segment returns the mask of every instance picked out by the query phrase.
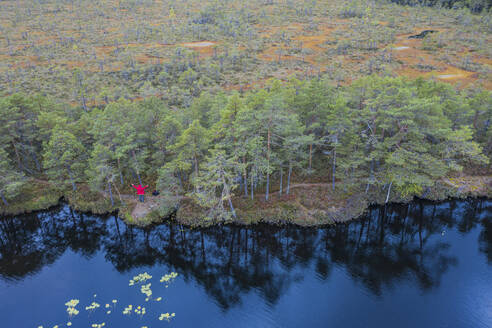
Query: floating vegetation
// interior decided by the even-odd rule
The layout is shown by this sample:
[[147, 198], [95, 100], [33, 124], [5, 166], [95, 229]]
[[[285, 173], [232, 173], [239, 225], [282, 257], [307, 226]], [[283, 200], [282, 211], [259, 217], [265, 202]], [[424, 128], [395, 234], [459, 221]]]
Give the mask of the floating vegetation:
[[166, 283], [166, 288], [168, 287], [169, 283], [173, 281], [177, 276], [178, 274], [176, 272], [172, 272], [169, 274], [167, 274], [162, 277], [161, 276], [160, 282], [162, 283]]
[[129, 305], [123, 310], [123, 314], [126, 315], [130, 315], [132, 312], [132, 306], [131, 304]]
[[79, 300], [75, 299], [73, 299], [65, 303], [65, 306], [67, 306], [67, 308], [66, 310], [69, 315], [70, 319], [71, 318], [74, 316], [79, 314], [79, 312], [75, 307], [79, 304]]
[[136, 306], [138, 307], [135, 309], [135, 313], [139, 314], [142, 318], [144, 314], [145, 316], [146, 311], [145, 307]]
[[144, 285], [141, 286], [141, 293], [145, 294], [147, 297], [146, 296], [146, 301], [150, 300], [150, 299], [152, 295], [152, 290], [150, 289], [151, 283]]
[[143, 273], [138, 275], [134, 277], [130, 280], [129, 285], [129, 286], [133, 286], [134, 284], [143, 283], [152, 278], [153, 277], [146, 272]]
[[175, 317], [175, 313], [170, 313], [172, 314], [166, 313], [162, 314], [161, 314], [159, 318], [160, 321], [165, 320], [169, 321], [168, 322], [174, 317]]
[[91, 327], [96, 328], [101, 328], [105, 326], [105, 323], [104, 322], [100, 324], [95, 323], [91, 325]]
[[85, 309], [91, 312], [92, 312], [101, 306], [99, 305], [101, 304], [95, 303], [97, 302], [92, 302], [91, 305], [87, 306]]
[[[146, 296], [145, 301], [151, 301], [153, 293], [151, 289], [152, 283], [145, 283], [152, 279], [152, 275], [148, 275], [147, 271], [134, 277], [130, 280], [129, 285], [130, 286], [141, 284], [140, 289], [141, 293]], [[134, 306], [130, 304], [123, 309], [122, 314], [129, 317], [133, 313], [139, 315], [141, 320], [147, 312], [145, 307], [138, 305]], [[79, 311], [76, 307], [80, 304], [80, 299], [71, 299], [65, 303], [67, 313], [70, 319], [79, 314]], [[118, 299], [112, 299], [109, 303], [101, 302], [106, 313], [106, 315], [112, 314], [114, 311], [118, 302]], [[165, 288], [179, 275], [175, 272], [172, 272], [161, 277], [160, 282], [165, 284]], [[86, 306], [85, 309], [91, 314], [101, 307], [101, 305], [93, 300], [90, 305]], [[161, 321], [165, 320], [169, 322], [173, 318], [175, 317], [175, 313], [161, 313], [158, 319]], [[105, 322], [100, 323], [92, 323], [91, 328], [102, 328], [106, 326]], [[162, 301], [162, 297], [158, 297], [152, 300], [158, 302]], [[73, 325], [71, 321], [67, 321], [66, 327], [70, 327]], [[55, 325], [51, 328], [58, 328], [65, 327], [64, 325]], [[36, 328], [44, 328], [41, 324]], [[141, 328], [148, 328], [148, 326], [141, 326]], [[98, 294], [94, 294], [93, 297], [96, 298]]]

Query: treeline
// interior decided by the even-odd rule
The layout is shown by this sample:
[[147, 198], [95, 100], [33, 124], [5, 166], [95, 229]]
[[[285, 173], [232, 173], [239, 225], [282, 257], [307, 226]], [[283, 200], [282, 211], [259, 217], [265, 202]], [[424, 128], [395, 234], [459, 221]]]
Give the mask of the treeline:
[[431, 81], [373, 76], [361, 79], [346, 87], [334, 87], [325, 79], [279, 81], [271, 79], [263, 89], [240, 93], [203, 93], [186, 108], [171, 107], [155, 97], [135, 102], [124, 100], [110, 103], [104, 108], [85, 108], [56, 103], [47, 97], [16, 94], [0, 98], [0, 193], [3, 205], [7, 205], [31, 179], [48, 180], [78, 192], [79, 183], [87, 183], [92, 190], [104, 192], [113, 201], [131, 182], [154, 183], [163, 195], [162, 214], [168, 212], [184, 194], [191, 197], [202, 207], [209, 209], [208, 216], [225, 218], [236, 215], [230, 198], [242, 195], [253, 199], [258, 192], [268, 201], [273, 188], [280, 193], [289, 194], [293, 175], [298, 183], [304, 178], [311, 181], [314, 175], [325, 182], [330, 182], [333, 191], [348, 192], [365, 192], [384, 189], [386, 194], [420, 195], [440, 178], [471, 167], [487, 168], [492, 156], [492, 92], [477, 89], [457, 91], [450, 85]]
[[408, 5], [413, 6], [417, 5], [430, 6], [439, 6], [445, 8], [461, 8], [465, 7], [469, 8], [471, 12], [478, 13], [484, 10], [489, 10], [492, 6], [492, 0], [392, 0], [390, 1], [402, 5]]

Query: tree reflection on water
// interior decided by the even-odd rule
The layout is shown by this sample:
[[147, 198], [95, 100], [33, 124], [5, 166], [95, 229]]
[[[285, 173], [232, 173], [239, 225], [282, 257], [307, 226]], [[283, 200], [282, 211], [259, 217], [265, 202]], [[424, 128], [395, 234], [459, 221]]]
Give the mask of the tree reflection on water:
[[313, 267], [319, 280], [328, 280], [334, 266], [343, 267], [355, 281], [378, 297], [385, 288], [392, 288], [403, 280], [412, 280], [424, 292], [439, 285], [442, 275], [458, 261], [450, 252], [450, 239], [439, 237], [454, 229], [464, 234], [475, 228], [480, 228], [478, 249], [492, 262], [492, 200], [477, 199], [436, 203], [416, 201], [408, 205], [395, 205], [371, 208], [366, 217], [350, 223], [316, 229], [290, 226], [280, 227], [261, 225], [251, 227], [223, 226], [204, 229], [189, 229], [177, 224], [165, 224], [141, 229], [129, 226], [113, 216], [101, 217], [74, 212], [67, 206], [25, 216], [0, 220], [0, 277], [12, 283], [39, 272], [43, 267], [54, 262], [68, 249], [89, 259], [99, 252], [121, 273], [143, 266], [164, 265], [187, 281], [197, 281], [224, 310], [241, 302], [241, 296], [253, 290], [258, 291], [267, 303], [275, 304], [291, 284], [304, 278], [306, 268]]

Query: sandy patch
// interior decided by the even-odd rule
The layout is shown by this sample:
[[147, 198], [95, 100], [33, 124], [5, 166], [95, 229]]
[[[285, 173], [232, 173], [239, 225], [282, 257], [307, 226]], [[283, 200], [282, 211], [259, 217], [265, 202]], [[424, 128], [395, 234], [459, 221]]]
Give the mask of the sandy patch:
[[182, 46], [189, 47], [199, 47], [197, 48], [204, 47], [209, 47], [215, 45], [215, 42], [205, 41], [201, 41], [203, 42], [197, 42], [183, 43]]
[[436, 76], [441, 79], [445, 79], [458, 78], [463, 76], [459, 74], [444, 74], [442, 75], [438, 75]]

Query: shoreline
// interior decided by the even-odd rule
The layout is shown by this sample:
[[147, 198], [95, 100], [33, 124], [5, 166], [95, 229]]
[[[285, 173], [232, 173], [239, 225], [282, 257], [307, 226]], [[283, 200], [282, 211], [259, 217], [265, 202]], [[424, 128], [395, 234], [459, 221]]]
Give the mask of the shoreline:
[[[123, 203], [116, 197], [112, 207], [109, 199], [83, 189], [75, 193], [71, 192], [66, 192], [42, 182], [44, 188], [33, 188], [37, 193], [31, 194], [29, 199], [12, 204], [8, 208], [0, 207], [0, 216], [15, 216], [49, 209], [65, 202], [74, 210], [99, 215], [115, 214], [128, 224], [143, 227], [163, 222], [167, 220], [172, 220], [184, 225], [194, 227], [204, 227], [227, 224], [248, 225], [263, 223], [278, 225], [291, 224], [306, 227], [315, 227], [351, 221], [360, 217], [372, 206], [380, 206], [385, 204], [385, 192], [356, 193], [337, 197], [337, 193], [332, 193], [328, 184], [303, 184], [302, 187], [293, 188], [291, 194], [280, 196], [273, 192], [269, 202], [262, 201], [260, 197], [253, 201], [239, 196], [234, 198], [237, 215], [236, 219], [229, 220], [215, 219], [206, 219], [206, 213], [189, 198], [182, 197], [176, 210], [164, 215], [159, 214], [154, 208], [160, 199], [153, 196], [148, 196], [144, 204], [139, 203], [129, 195], [123, 195]], [[487, 198], [492, 198], [492, 176], [479, 177], [483, 183], [480, 187], [476, 187], [464, 189], [462, 185], [454, 185], [442, 180], [422, 195], [411, 195], [404, 197], [397, 195], [391, 195], [388, 203], [406, 204], [416, 199], [428, 201], [444, 201], [448, 199]], [[478, 177], [471, 177], [463, 180], [465, 184]], [[146, 211], [140, 208], [140, 212], [136, 210], [138, 206], [146, 206]]]

